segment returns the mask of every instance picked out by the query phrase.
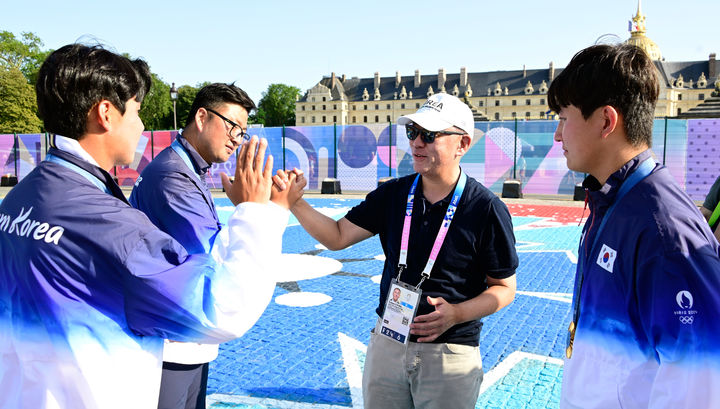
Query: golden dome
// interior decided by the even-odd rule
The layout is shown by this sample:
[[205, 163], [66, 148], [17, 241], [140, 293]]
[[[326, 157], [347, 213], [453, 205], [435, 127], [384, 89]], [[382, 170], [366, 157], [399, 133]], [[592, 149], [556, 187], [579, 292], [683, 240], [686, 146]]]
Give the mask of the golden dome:
[[631, 33], [631, 37], [625, 42], [634, 45], [644, 50], [652, 60], [662, 60], [662, 55], [659, 48], [656, 43], [646, 36], [645, 16], [641, 13], [641, 2], [638, 0], [638, 7], [637, 14], [631, 19], [629, 30]]

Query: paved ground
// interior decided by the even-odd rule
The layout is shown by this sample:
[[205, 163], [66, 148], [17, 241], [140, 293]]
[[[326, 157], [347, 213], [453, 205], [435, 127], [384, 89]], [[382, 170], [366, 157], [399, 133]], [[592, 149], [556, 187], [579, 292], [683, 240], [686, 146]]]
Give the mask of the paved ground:
[[[287, 266], [270, 305], [255, 327], [239, 340], [221, 345], [220, 357], [211, 364], [209, 386], [210, 408], [274, 409], [279, 408], [362, 408], [361, 373], [378, 295], [378, 280], [383, 264], [382, 250], [376, 237], [341, 251], [334, 252], [324, 249], [292, 220], [284, 236], [283, 259]], [[510, 306], [485, 320], [480, 346], [486, 373], [476, 408], [537, 408], [558, 407], [565, 335], [569, 314], [573, 277], [577, 258], [576, 247], [580, 232], [579, 219], [582, 213], [582, 203], [568, 201], [548, 202], [529, 200], [507, 201], [513, 217], [520, 263], [518, 274], [518, 295]], [[310, 204], [331, 216], [338, 218], [361, 199], [342, 197], [308, 197]], [[226, 217], [232, 209], [228, 200], [217, 198], [221, 218]]]

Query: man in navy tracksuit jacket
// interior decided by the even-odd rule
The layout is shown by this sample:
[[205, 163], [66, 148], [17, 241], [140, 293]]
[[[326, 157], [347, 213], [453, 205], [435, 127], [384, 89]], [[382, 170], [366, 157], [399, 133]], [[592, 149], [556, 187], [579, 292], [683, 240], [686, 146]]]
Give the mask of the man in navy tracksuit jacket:
[[548, 96], [550, 107], [558, 113], [560, 121], [554, 139], [561, 144], [569, 169], [590, 174], [582, 184], [588, 192], [590, 211], [580, 242], [560, 404], [561, 408], [707, 408], [720, 406], [720, 271], [718, 243], [695, 205], [676, 183], [667, 168], [656, 163], [650, 150], [654, 110], [659, 91], [659, 78], [653, 63], [643, 51], [630, 44], [593, 46], [579, 52], [551, 85]]
[[[198, 92], [190, 110], [185, 128], [173, 143], [159, 154], [143, 171], [136, 183], [129, 200], [132, 206], [144, 212], [155, 225], [181, 243], [190, 254], [210, 253], [216, 236], [222, 228], [206, 181], [211, 165], [228, 161], [239, 145], [245, 140], [248, 114], [256, 106], [243, 90], [231, 84], [216, 83], [205, 86]], [[163, 371], [158, 409], [204, 409], [209, 362], [218, 356], [218, 344], [181, 343], [174, 340], [166, 340], [163, 352]]]
[[220, 343], [242, 336], [260, 316], [275, 290], [271, 260], [279, 255], [288, 212], [279, 206], [269, 206], [272, 159], [263, 170], [262, 163], [267, 143], [254, 139], [240, 151], [235, 184], [224, 177], [223, 184], [236, 208], [226, 227], [216, 236], [210, 253], [189, 255], [179, 243], [153, 225], [143, 213], [131, 207], [107, 171], [114, 166], [131, 162], [143, 128], [138, 112], [152, 81], [146, 62], [125, 58], [98, 47], [72, 44], [51, 53], [40, 68], [36, 90], [39, 110], [47, 131], [57, 135], [46, 159], [12, 189], [0, 204], [0, 408], [103, 408], [157, 408], [164, 338], [189, 342]]

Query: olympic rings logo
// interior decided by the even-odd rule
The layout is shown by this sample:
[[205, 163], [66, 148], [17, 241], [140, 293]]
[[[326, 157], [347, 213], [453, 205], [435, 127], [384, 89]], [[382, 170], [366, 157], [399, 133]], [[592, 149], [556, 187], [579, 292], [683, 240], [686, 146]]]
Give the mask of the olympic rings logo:
[[692, 324], [694, 320], [694, 317], [692, 316], [680, 316], [679, 319], [682, 324]]

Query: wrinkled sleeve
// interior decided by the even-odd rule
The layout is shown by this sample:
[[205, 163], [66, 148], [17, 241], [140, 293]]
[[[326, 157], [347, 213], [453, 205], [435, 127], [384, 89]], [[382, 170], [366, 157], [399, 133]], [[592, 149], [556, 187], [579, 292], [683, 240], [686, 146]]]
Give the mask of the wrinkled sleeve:
[[695, 408], [720, 407], [720, 324], [720, 261], [709, 245], [689, 252], [676, 252], [661, 254], [657, 248], [654, 257], [640, 257], [635, 294], [638, 301], [640, 319], [650, 350], [654, 350], [658, 367], [651, 386], [650, 407]]
[[151, 335], [173, 340], [209, 343], [221, 343], [241, 336], [256, 322], [270, 301], [275, 287], [275, 264], [281, 253], [282, 234], [288, 219], [288, 211], [274, 204], [243, 203], [238, 205], [228, 221], [228, 225], [216, 237], [210, 254], [188, 255], [179, 243], [160, 230], [149, 230], [131, 251], [125, 263], [129, 271], [125, 284], [126, 315], [130, 329], [139, 335]]

